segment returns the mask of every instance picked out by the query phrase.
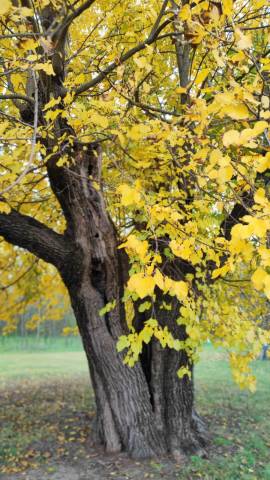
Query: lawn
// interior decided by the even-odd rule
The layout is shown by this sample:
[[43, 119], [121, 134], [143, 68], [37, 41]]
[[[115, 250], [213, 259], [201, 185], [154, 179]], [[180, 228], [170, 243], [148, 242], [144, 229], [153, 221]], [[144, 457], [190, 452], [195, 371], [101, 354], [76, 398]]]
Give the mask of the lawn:
[[88, 372], [85, 358], [79, 343], [70, 347], [61, 341], [53, 347], [58, 351], [53, 351], [49, 348], [38, 351], [31, 347], [22, 352], [13, 347], [8, 353], [7, 348], [0, 350], [0, 461], [4, 480], [24, 478], [22, 471], [37, 471], [29, 479], [61, 478], [52, 476], [61, 466], [66, 465], [74, 472], [83, 471], [86, 476], [73, 473], [70, 478], [78, 479], [93, 478], [141, 479], [145, 478], [191, 480], [199, 478], [205, 480], [255, 480], [270, 480], [270, 362], [255, 361], [254, 367], [258, 382], [257, 391], [253, 394], [241, 391], [233, 384], [224, 352], [215, 350], [208, 344], [203, 353], [202, 358], [195, 371], [197, 410], [206, 417], [212, 436], [212, 441], [207, 460], [195, 456], [180, 466], [166, 460], [152, 461], [137, 463], [103, 457], [101, 452], [97, 453], [91, 444], [91, 422], [94, 412], [93, 394], [89, 387]]

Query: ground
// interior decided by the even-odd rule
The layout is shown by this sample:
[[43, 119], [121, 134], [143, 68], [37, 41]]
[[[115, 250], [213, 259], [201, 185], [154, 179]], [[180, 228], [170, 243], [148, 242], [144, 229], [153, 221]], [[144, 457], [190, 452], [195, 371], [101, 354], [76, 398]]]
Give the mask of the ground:
[[86, 362], [78, 341], [68, 343], [63, 339], [54, 345], [43, 343], [26, 345], [25, 351], [16, 350], [7, 340], [0, 345], [0, 473], [1, 480], [96, 480], [115, 479], [120, 480], [165, 479], [194, 480], [198, 478], [205, 480], [270, 480], [270, 423], [269, 410], [270, 388], [270, 361], [263, 362], [259, 360], [253, 364], [258, 380], [258, 387], [255, 395], [240, 391], [232, 382], [224, 351], [215, 351], [209, 344], [204, 350], [202, 358], [195, 371], [196, 391], [198, 411], [205, 416], [213, 436], [207, 460], [195, 456], [179, 465], [169, 459], [158, 459], [141, 462], [130, 461], [125, 454], [119, 456], [105, 455], [91, 444], [91, 424], [94, 413], [93, 396], [89, 384]]

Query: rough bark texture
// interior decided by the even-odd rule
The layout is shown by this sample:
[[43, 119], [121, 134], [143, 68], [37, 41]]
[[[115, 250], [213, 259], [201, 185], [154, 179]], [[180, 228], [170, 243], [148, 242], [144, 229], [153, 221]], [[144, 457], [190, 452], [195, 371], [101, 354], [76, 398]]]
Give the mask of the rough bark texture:
[[[121, 253], [117, 248], [117, 240], [114, 229], [105, 209], [101, 193], [95, 190], [88, 176], [89, 169], [99, 158], [92, 152], [76, 152], [80, 159], [72, 169], [60, 171], [55, 166], [49, 167], [50, 182], [65, 214], [68, 226], [66, 233], [69, 243], [74, 245], [74, 249], [61, 271], [62, 277], [68, 289], [88, 360], [96, 398], [97, 410], [97, 435], [108, 451], [118, 451], [123, 448], [136, 458], [164, 454], [169, 451], [174, 454], [181, 451], [190, 452], [198, 451], [202, 445], [202, 438], [198, 436], [194, 427], [193, 408], [193, 382], [186, 378], [180, 381], [176, 373], [181, 365], [187, 365], [186, 354], [162, 350], [153, 342], [153, 354], [145, 357], [144, 361], [131, 369], [123, 364], [122, 357], [116, 350], [116, 339], [126, 331], [121, 308], [121, 299], [123, 288], [123, 281], [127, 274], [128, 264], [120, 257]], [[113, 299], [117, 300], [114, 310], [100, 317], [99, 310]], [[173, 311], [168, 322], [173, 328], [175, 314]], [[176, 331], [177, 336], [183, 335], [183, 331]], [[160, 318], [161, 323], [169, 319]]]

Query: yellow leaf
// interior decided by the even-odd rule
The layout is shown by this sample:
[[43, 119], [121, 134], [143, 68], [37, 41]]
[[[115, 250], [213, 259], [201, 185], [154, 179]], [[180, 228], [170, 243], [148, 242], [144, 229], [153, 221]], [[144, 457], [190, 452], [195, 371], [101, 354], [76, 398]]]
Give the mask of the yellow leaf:
[[188, 294], [188, 285], [186, 282], [182, 281], [174, 281], [172, 285], [171, 290], [169, 293], [174, 295], [181, 301], [185, 300]]
[[224, 15], [231, 17], [233, 13], [233, 0], [223, 0], [222, 4], [223, 8], [223, 11]]
[[227, 115], [233, 119], [238, 120], [245, 119], [249, 117], [249, 113], [248, 109], [244, 104], [240, 103], [239, 104], [235, 103], [237, 104], [228, 105], [223, 108], [222, 111], [225, 115]]
[[240, 136], [239, 132], [235, 130], [230, 130], [226, 132], [225, 132], [223, 136], [223, 144], [226, 148], [227, 147], [233, 144], [238, 144]]
[[266, 120], [270, 118], [270, 112], [269, 110], [267, 111], [261, 111], [260, 116], [260, 118], [266, 119]]
[[38, 43], [38, 42], [33, 39], [27, 39], [20, 42], [20, 47], [21, 47], [25, 50], [33, 50], [37, 47]]
[[43, 109], [43, 111], [45, 111], [51, 108], [53, 108], [53, 107], [61, 102], [61, 98], [59, 95], [59, 97], [55, 99], [56, 98], [54, 98], [47, 103]]
[[177, 372], [177, 374], [180, 379], [184, 377], [186, 374], [190, 379], [191, 377], [191, 372], [187, 367], [183, 367], [183, 365]]
[[137, 125], [133, 125], [129, 131], [127, 133], [128, 137], [132, 139], [133, 140], [139, 140], [147, 134], [147, 129], [146, 125], [142, 124], [135, 124]]
[[182, 93], [186, 93], [187, 88], [185, 87], [180, 87], [176, 88], [175, 92], [181, 94]]
[[164, 289], [164, 278], [160, 271], [158, 270], [156, 270], [154, 277], [155, 282], [158, 287], [162, 290]]
[[1, 0], [0, 5], [0, 15], [4, 15], [9, 12], [10, 8], [11, 10], [12, 5], [10, 0]]
[[199, 329], [199, 328], [194, 325], [193, 326], [189, 325], [186, 328], [187, 333], [192, 340], [198, 341], [200, 339], [201, 333]]
[[195, 82], [196, 85], [203, 83], [203, 82], [207, 77], [209, 73], [210, 69], [209, 68], [205, 68], [200, 71], [196, 77]]
[[192, 253], [191, 246], [191, 244], [195, 242], [194, 241], [189, 239], [186, 239], [180, 243], [175, 240], [170, 241], [170, 247], [172, 251], [175, 256], [183, 258], [185, 260], [189, 259]]
[[266, 203], [267, 201], [267, 199], [265, 195], [265, 190], [263, 188], [259, 188], [256, 192], [254, 196], [254, 199], [257, 204], [262, 204], [262, 205]]
[[259, 135], [265, 131], [268, 127], [268, 123], [265, 121], [259, 121], [255, 123], [253, 130], [256, 136]]
[[256, 158], [256, 170], [260, 173], [261, 173], [270, 168], [270, 152], [268, 152], [264, 157], [260, 157]]
[[126, 348], [128, 348], [130, 346], [130, 342], [127, 336], [123, 335], [121, 336], [120, 336], [116, 345], [116, 348], [118, 352], [120, 352]]
[[218, 173], [217, 177], [220, 182], [223, 183], [230, 180], [232, 178], [234, 171], [232, 166], [230, 165], [229, 165], [222, 168], [218, 171]]
[[46, 74], [50, 76], [51, 75], [55, 75], [55, 73], [53, 69], [52, 64], [49, 62], [45, 63], [39, 63], [35, 64], [33, 68], [36, 70], [43, 70]]
[[230, 61], [235, 62], [239, 62], [244, 60], [245, 59], [245, 55], [244, 52], [240, 51], [240, 52], [234, 54], [230, 57]]
[[261, 218], [257, 218], [247, 215], [243, 217], [243, 220], [249, 223], [248, 228], [250, 235], [255, 235], [259, 237], [264, 237], [269, 227], [269, 219], [266, 220]]
[[244, 129], [240, 132], [236, 130], [230, 130], [226, 132], [223, 136], [223, 143], [225, 147], [232, 145], [246, 145], [248, 142], [262, 133], [267, 129], [268, 125], [269, 124], [265, 121], [260, 121], [256, 122], [253, 129], [250, 128]]
[[153, 329], [151, 327], [147, 326], [139, 333], [140, 340], [147, 344], [149, 343], [153, 335]]
[[108, 118], [96, 112], [91, 112], [90, 115], [90, 119], [92, 124], [98, 125], [104, 128], [107, 128], [109, 123]]
[[192, 16], [191, 15], [191, 10], [189, 5], [185, 4], [181, 9], [179, 14], [179, 18], [182, 20], [186, 21], [187, 20], [191, 20]]
[[129, 235], [126, 242], [122, 244], [119, 248], [121, 248], [125, 247], [125, 248], [135, 252], [143, 262], [145, 261], [148, 250], [149, 245], [147, 241], [146, 240], [142, 241], [134, 235], [132, 234], [130, 235]]
[[20, 7], [20, 11], [19, 9], [21, 15], [25, 17], [30, 16], [32, 16], [34, 12], [34, 10], [30, 8], [26, 7]]
[[251, 278], [252, 282], [253, 282], [254, 286], [257, 290], [261, 290], [264, 286], [264, 283], [267, 276], [267, 272], [260, 267], [253, 273], [253, 274]]
[[246, 35], [238, 28], [236, 28], [235, 31], [235, 37], [238, 49], [243, 50], [248, 49], [252, 47], [252, 39], [251, 35]]
[[137, 57], [139, 58], [134, 58], [134, 61], [140, 69], [141, 69], [145, 68], [148, 64], [149, 63], [146, 57]]
[[151, 296], [153, 294], [155, 286], [155, 282], [154, 278], [150, 276], [146, 277], [143, 273], [136, 273], [129, 278], [127, 285], [128, 290], [132, 292], [134, 292], [141, 298], [143, 298], [149, 295]]
[[44, 114], [46, 120], [52, 120], [54, 121], [58, 116], [59, 115], [63, 113], [63, 111], [59, 109], [55, 109], [57, 110], [47, 110], [45, 114], [45, 116]]
[[4, 213], [6, 214], [10, 213], [11, 209], [7, 203], [0, 201], [0, 213]]
[[212, 274], [212, 278], [214, 279], [220, 276], [222, 276], [226, 275], [229, 269], [229, 266], [228, 265], [224, 265], [223, 267], [215, 269], [216, 270], [213, 270]]
[[132, 188], [126, 184], [123, 184], [118, 187], [117, 191], [121, 194], [121, 204], [124, 206], [128, 206], [133, 204], [137, 204], [141, 200], [141, 196], [139, 192], [134, 188]]

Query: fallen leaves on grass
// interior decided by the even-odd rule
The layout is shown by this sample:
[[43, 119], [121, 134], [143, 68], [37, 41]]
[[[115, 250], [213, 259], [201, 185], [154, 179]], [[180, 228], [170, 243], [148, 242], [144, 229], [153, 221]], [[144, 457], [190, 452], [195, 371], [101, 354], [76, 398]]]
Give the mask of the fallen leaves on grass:
[[84, 376], [81, 380], [69, 382], [58, 378], [49, 382], [30, 381], [18, 382], [8, 385], [6, 389], [0, 390], [0, 427], [1, 431], [0, 454], [1, 473], [18, 473], [30, 468], [34, 469], [52, 460], [58, 460], [65, 457], [78, 457], [86, 455], [84, 445], [90, 434], [90, 425], [93, 414], [93, 397], [87, 381]]

